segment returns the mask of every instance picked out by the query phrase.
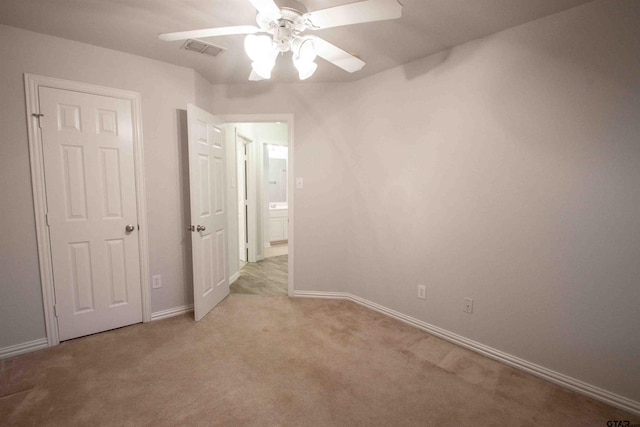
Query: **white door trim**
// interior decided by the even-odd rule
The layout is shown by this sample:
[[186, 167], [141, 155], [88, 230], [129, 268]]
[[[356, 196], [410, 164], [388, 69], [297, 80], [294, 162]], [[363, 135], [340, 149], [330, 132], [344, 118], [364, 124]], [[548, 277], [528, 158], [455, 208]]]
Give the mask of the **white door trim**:
[[288, 230], [288, 295], [293, 298], [295, 289], [294, 282], [294, 225], [295, 205], [294, 201], [295, 193], [295, 167], [294, 156], [295, 152], [294, 145], [294, 114], [218, 114], [217, 116], [228, 123], [249, 123], [272, 122], [279, 122], [286, 123], [288, 127], [288, 144], [289, 148], [288, 161], [289, 172], [288, 183], [288, 210], [289, 219]]
[[39, 264], [47, 341], [49, 347], [59, 344], [58, 328], [54, 311], [54, 288], [50, 241], [46, 221], [46, 196], [44, 170], [44, 162], [39, 121], [33, 114], [39, 113], [38, 87], [46, 87], [79, 92], [128, 100], [131, 102], [132, 111], [135, 179], [136, 183], [136, 202], [140, 229], [138, 234], [140, 257], [140, 274], [142, 294], [142, 310], [144, 322], [151, 321], [151, 303], [145, 187], [141, 105], [141, 98], [139, 93], [83, 83], [24, 73], [29, 150]]
[[236, 129], [236, 136], [242, 140], [247, 148], [247, 172], [245, 176], [247, 192], [247, 212], [245, 220], [247, 225], [248, 235], [246, 246], [248, 250], [247, 262], [257, 262], [259, 257], [257, 247], [258, 236], [257, 233], [258, 228], [256, 206], [257, 195], [256, 188], [256, 171], [255, 167], [258, 162], [255, 155], [255, 148], [258, 144], [252, 139], [244, 135]]

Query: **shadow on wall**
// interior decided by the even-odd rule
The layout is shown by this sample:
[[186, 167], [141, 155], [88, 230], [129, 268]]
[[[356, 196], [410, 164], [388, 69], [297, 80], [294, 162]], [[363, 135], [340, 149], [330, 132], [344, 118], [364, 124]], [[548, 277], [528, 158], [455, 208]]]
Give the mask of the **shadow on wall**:
[[191, 232], [187, 230], [191, 218], [190, 207], [189, 163], [188, 142], [188, 131], [187, 110], [176, 110], [177, 116], [177, 129], [178, 133], [177, 138], [179, 145], [178, 149], [179, 161], [179, 177], [181, 181], [180, 186], [181, 220], [181, 225], [183, 236], [181, 243], [183, 247], [183, 261], [184, 269], [183, 276], [185, 295], [185, 299], [190, 305], [193, 301], [193, 280], [192, 257]]
[[406, 64], [402, 66], [403, 71], [406, 79], [411, 80], [433, 72], [435, 70], [450, 59], [453, 48], [450, 48], [415, 61]]

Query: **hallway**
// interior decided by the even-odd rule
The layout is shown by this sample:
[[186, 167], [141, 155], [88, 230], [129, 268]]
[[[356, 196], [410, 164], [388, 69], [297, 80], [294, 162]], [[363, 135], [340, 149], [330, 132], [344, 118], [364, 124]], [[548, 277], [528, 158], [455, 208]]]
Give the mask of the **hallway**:
[[240, 276], [230, 287], [230, 294], [250, 294], [268, 296], [286, 296], [288, 289], [288, 255], [281, 255], [264, 259], [256, 263], [248, 263], [240, 270]]

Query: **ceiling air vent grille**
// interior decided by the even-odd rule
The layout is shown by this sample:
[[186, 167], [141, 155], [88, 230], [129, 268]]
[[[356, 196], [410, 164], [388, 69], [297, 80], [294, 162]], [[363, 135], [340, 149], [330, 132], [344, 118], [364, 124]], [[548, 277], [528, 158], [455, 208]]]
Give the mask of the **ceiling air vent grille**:
[[198, 40], [189, 39], [182, 45], [181, 49], [182, 49], [213, 57], [216, 57], [224, 52], [226, 49], [221, 47]]

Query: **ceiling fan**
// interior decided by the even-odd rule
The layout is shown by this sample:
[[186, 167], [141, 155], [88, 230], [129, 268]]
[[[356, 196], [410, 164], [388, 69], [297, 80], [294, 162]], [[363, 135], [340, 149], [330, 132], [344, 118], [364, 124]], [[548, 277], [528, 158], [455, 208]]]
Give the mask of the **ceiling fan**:
[[333, 7], [312, 12], [308, 12], [305, 6], [296, 0], [278, 0], [279, 6], [272, 0], [248, 0], [257, 9], [256, 26], [248, 25], [215, 28], [160, 34], [159, 39], [167, 41], [171, 41], [233, 35], [246, 35], [244, 43], [245, 50], [252, 62], [252, 70], [248, 80], [255, 81], [271, 78], [271, 73], [279, 54], [291, 51], [293, 63], [299, 74], [299, 78], [303, 80], [313, 75], [317, 68], [315, 60], [318, 56], [346, 71], [352, 73], [361, 69], [365, 62], [321, 38], [314, 35], [302, 34], [307, 30], [318, 30], [347, 25], [400, 18], [402, 13], [402, 5], [396, 0], [366, 0], [341, 6]]

